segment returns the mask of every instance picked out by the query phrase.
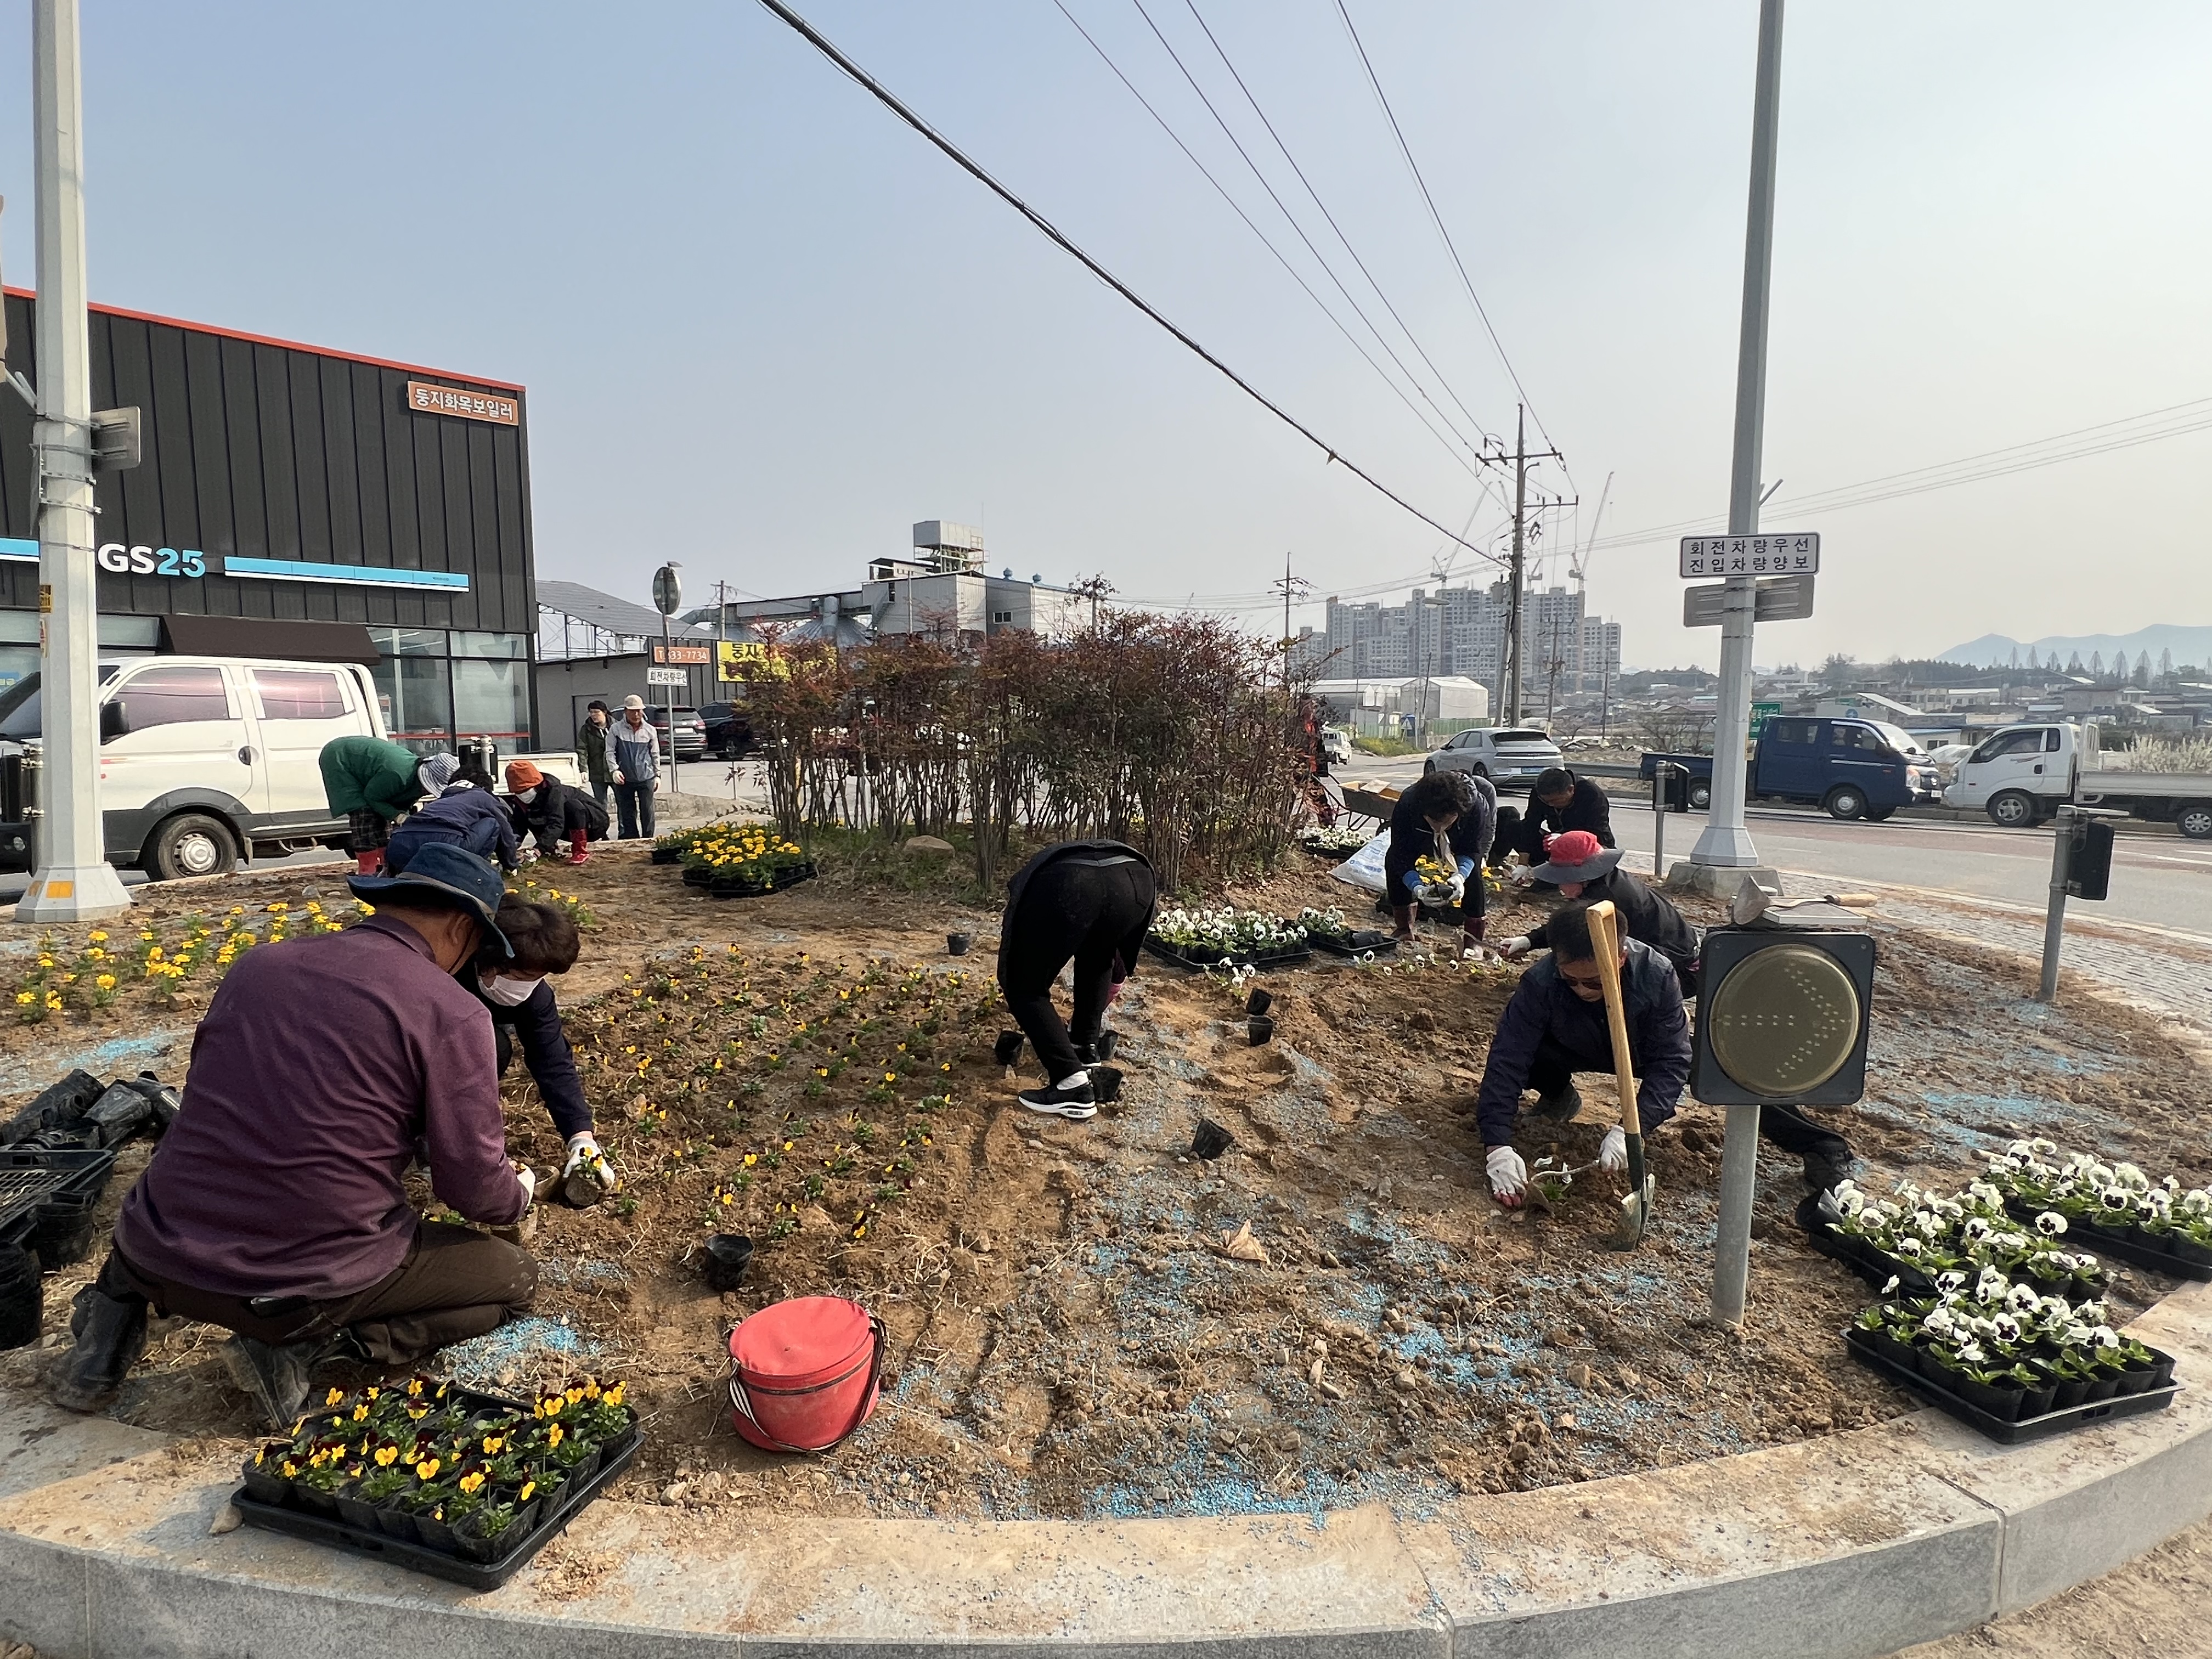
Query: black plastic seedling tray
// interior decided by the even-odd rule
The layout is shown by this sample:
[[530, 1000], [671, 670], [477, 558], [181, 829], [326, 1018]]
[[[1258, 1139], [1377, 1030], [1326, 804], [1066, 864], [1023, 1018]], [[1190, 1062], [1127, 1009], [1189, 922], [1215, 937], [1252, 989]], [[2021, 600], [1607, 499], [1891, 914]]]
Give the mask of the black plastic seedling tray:
[[721, 878], [712, 878], [704, 888], [709, 897], [718, 899], [731, 899], [763, 896], [782, 891], [815, 877], [818, 873], [816, 865], [810, 861], [788, 869], [768, 883], [735, 880]]
[[43, 1212], [55, 1206], [58, 1200], [76, 1200], [73, 1209], [101, 1194], [115, 1163], [115, 1152], [105, 1150], [48, 1151], [13, 1147], [0, 1150], [0, 1242], [21, 1243], [38, 1227]]
[[1379, 957], [1395, 954], [1398, 943], [1395, 936], [1375, 930], [1363, 930], [1353, 938], [1364, 937], [1372, 942], [1358, 944], [1309, 930], [1307, 936], [1310, 946], [1316, 951], [1334, 957], [1351, 959], [1370, 954]]
[[[341, 1519], [283, 1504], [267, 1504], [254, 1498], [242, 1485], [232, 1497], [246, 1524], [386, 1561], [394, 1565], [479, 1590], [495, 1589], [506, 1583], [574, 1520], [578, 1513], [633, 1463], [641, 1446], [642, 1434], [634, 1428], [626, 1440], [606, 1451], [594, 1473], [572, 1491], [564, 1490], [562, 1504], [540, 1518], [502, 1555], [486, 1562], [353, 1525]], [[464, 1393], [464, 1400], [514, 1408], [516, 1403], [497, 1397]]]
[[[2085, 1224], [2069, 1228], [2063, 1239], [2070, 1246], [2087, 1249], [2092, 1252], [2176, 1278], [2197, 1280], [2212, 1280], [2212, 1265], [2191, 1261], [2159, 1249]], [[2041, 1208], [2013, 1198], [2006, 1199], [2006, 1210], [2014, 1218], [2032, 1224]]]
[[2166, 1408], [2179, 1388], [2173, 1381], [2141, 1393], [2055, 1410], [2033, 1417], [2008, 1421], [1984, 1410], [1863, 1341], [1855, 1326], [1844, 1330], [1845, 1346], [1854, 1359], [1887, 1379], [1919, 1395], [1931, 1404], [1999, 1444], [2024, 1444], [2087, 1425], [2135, 1416]]
[[[1899, 1280], [1899, 1295], [1929, 1296], [1935, 1292], [1934, 1280], [1922, 1268], [1869, 1248], [1864, 1255], [1853, 1249], [1850, 1243], [1827, 1231], [1814, 1215], [1805, 1226], [1808, 1244], [1816, 1252], [1826, 1255], [1855, 1273], [1871, 1287], [1880, 1291], [1893, 1276]], [[2010, 1276], [2045, 1294], [2060, 1296], [2076, 1301], [2102, 1294], [2106, 1287], [2017, 1273]]]
[[1190, 971], [1200, 971], [1217, 967], [1247, 967], [1261, 969], [1293, 965], [1310, 960], [1313, 951], [1309, 945], [1297, 945], [1256, 954], [1188, 953], [1148, 934], [1142, 947], [1164, 960]]

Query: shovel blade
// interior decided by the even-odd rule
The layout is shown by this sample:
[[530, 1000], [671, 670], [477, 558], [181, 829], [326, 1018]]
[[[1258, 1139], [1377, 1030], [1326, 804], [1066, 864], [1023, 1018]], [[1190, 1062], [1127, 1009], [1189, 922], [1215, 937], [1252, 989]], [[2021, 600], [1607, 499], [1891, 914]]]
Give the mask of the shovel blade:
[[1656, 1177], [1647, 1173], [1641, 1136], [1632, 1136], [1628, 1142], [1631, 1192], [1620, 1200], [1621, 1212], [1613, 1242], [1616, 1249], [1633, 1249], [1640, 1243], [1648, 1225], [1656, 1194]]

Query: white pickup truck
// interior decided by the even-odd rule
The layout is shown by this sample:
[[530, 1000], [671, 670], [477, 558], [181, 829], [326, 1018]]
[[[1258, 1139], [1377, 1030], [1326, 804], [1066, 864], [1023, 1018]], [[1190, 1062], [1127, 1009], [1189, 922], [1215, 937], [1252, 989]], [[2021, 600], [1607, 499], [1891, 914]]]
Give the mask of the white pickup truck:
[[2033, 827], [2065, 802], [2118, 809], [2145, 820], [2174, 823], [2185, 836], [2212, 840], [2212, 775], [2136, 770], [2104, 765], [2096, 726], [2061, 722], [2008, 726], [1984, 740], [1960, 763], [1942, 799], [1948, 806], [1984, 809], [1995, 823], [2006, 827]]

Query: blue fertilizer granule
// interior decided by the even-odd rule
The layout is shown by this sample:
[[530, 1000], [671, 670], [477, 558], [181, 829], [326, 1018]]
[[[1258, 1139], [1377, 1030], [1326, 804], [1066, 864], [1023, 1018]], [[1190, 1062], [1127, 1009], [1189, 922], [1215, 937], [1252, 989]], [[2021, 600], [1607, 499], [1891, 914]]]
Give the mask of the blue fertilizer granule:
[[486, 1334], [446, 1348], [442, 1356], [454, 1381], [483, 1391], [495, 1393], [524, 1381], [534, 1381], [580, 1370], [599, 1352], [599, 1344], [563, 1322], [535, 1315], [509, 1322]]

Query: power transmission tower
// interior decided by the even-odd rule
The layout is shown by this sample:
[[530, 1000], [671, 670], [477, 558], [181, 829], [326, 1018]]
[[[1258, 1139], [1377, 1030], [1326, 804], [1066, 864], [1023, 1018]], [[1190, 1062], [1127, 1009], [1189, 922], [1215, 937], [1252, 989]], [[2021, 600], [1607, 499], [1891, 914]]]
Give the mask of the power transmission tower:
[[1523, 669], [1521, 624], [1524, 584], [1528, 465], [1532, 460], [1563, 459], [1555, 449], [1531, 453], [1525, 448], [1525, 406], [1516, 407], [1516, 436], [1514, 453], [1515, 491], [1506, 635], [1504, 644], [1504, 725], [1517, 726], [1522, 719], [1522, 682]]
[[1280, 648], [1283, 654], [1283, 685], [1287, 696], [1291, 685], [1291, 662], [1293, 643], [1291, 633], [1291, 612], [1294, 600], [1302, 599], [1312, 591], [1312, 584], [1304, 579], [1295, 577], [1291, 573], [1291, 555], [1286, 551], [1284, 576], [1270, 585], [1282, 593], [1284, 600], [1284, 625]]

